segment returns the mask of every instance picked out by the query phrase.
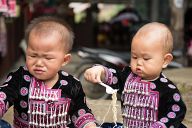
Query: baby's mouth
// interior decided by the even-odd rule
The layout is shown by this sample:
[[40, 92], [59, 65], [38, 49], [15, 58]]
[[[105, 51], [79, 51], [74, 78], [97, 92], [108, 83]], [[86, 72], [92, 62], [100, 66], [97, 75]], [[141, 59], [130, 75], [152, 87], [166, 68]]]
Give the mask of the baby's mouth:
[[42, 74], [44, 71], [41, 69], [34, 69], [34, 72], [37, 74]]
[[136, 68], [136, 71], [137, 75], [141, 75], [142, 74], [142, 70], [140, 68]]

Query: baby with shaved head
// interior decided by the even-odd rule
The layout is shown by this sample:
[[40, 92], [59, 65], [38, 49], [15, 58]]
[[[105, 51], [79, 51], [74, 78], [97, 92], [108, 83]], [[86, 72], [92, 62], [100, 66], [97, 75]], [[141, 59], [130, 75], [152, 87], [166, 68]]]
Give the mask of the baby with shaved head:
[[63, 66], [70, 62], [71, 58], [70, 52], [72, 48], [74, 38], [74, 34], [70, 26], [66, 22], [61, 19], [57, 17], [51, 16], [42, 16], [34, 19], [31, 22], [26, 28], [25, 39], [27, 43], [26, 56], [26, 61], [25, 66], [21, 66], [16, 70], [9, 73], [6, 80], [0, 87], [0, 104], [0, 118], [4, 115], [11, 106], [14, 106], [14, 117], [13, 126], [16, 128], [38, 128], [42, 127], [57, 128], [96, 128], [96, 121], [94, 116], [89, 108], [86, 103], [86, 97], [84, 92], [80, 81], [62, 69]]
[[158, 77], [160, 74], [163, 68], [166, 68], [173, 58], [172, 54], [171, 54], [173, 47], [173, 40], [172, 35], [169, 29], [163, 24], [155, 22], [144, 25], [138, 32], [137, 32], [132, 41], [131, 48], [131, 68], [134, 73], [140, 76], [144, 79], [148, 80], [152, 80]]
[[138, 128], [166, 128], [168, 127], [175, 128], [173, 127], [182, 128], [186, 127], [182, 123], [186, 113], [186, 108], [185, 104], [182, 99], [179, 91], [176, 85], [165, 76], [162, 72], [163, 69], [166, 68], [173, 58], [172, 54], [173, 44], [173, 38], [171, 32], [167, 26], [161, 23], [156, 22], [152, 22], [147, 24], [140, 28], [133, 38], [131, 45], [131, 59], [130, 66], [124, 67], [123, 70], [114, 69], [101, 65], [97, 65], [90, 68], [86, 70], [84, 75], [87, 80], [94, 83], [98, 83], [103, 82], [109, 85], [113, 88], [120, 90], [118, 91], [121, 95], [122, 110], [123, 120], [123, 124], [125, 127]]

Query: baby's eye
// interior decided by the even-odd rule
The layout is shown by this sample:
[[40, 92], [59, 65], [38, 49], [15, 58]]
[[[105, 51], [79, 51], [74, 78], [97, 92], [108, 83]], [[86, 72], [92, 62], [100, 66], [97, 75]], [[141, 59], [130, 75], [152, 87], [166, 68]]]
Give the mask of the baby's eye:
[[50, 57], [46, 57], [47, 60], [51, 60], [55, 58]]
[[136, 56], [132, 56], [133, 59], [137, 59], [137, 57]]
[[147, 60], [145, 61], [152, 59], [150, 58], [144, 58], [144, 60]]
[[35, 55], [28, 55], [28, 56], [33, 58], [37, 56]]

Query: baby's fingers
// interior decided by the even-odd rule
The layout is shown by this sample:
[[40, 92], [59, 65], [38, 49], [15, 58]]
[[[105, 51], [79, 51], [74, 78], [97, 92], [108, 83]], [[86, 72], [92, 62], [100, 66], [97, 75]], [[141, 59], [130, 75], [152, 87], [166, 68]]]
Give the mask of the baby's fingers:
[[96, 72], [91, 70], [92, 69], [89, 69], [85, 71], [84, 75], [85, 79], [91, 82], [96, 83], [100, 82], [101, 81], [100, 78], [100, 74]]
[[96, 74], [95, 79], [95, 83], [100, 83], [101, 81], [101, 74]]
[[89, 69], [85, 71], [84, 75], [85, 79], [91, 82], [94, 82], [95, 76], [94, 78], [95, 75], [90, 71], [89, 70]]

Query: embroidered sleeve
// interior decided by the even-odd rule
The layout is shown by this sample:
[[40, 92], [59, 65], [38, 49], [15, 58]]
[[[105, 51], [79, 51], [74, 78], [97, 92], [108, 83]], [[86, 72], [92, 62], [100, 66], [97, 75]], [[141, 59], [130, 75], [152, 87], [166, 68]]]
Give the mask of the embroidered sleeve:
[[2, 117], [6, 111], [7, 111], [9, 107], [13, 105], [15, 100], [18, 96], [17, 91], [18, 91], [19, 81], [18, 83], [20, 76], [21, 68], [19, 69], [15, 72], [13, 73], [9, 73], [9, 76], [8, 74], [7, 78], [3, 84], [3, 85], [0, 86], [0, 117]]
[[[152, 126], [152, 128], [157, 128], [158, 125], [158, 128], [171, 127], [179, 127], [185, 116], [186, 111], [186, 107], [182, 99], [178, 89], [177, 89], [175, 85], [171, 84], [168, 84], [168, 86], [167, 90], [165, 90], [166, 92], [160, 101], [159, 106], [160, 104], [159, 111], [159, 116], [158, 122], [154, 123]], [[168, 90], [170, 91], [167, 91]], [[165, 103], [162, 103], [163, 102]]]
[[72, 105], [73, 104], [72, 108], [71, 119], [74, 124], [75, 127], [78, 128], [83, 128], [86, 124], [91, 122], [95, 122], [95, 118], [93, 114], [91, 113], [91, 109], [89, 109], [86, 103], [86, 100], [85, 95], [83, 91], [82, 86], [80, 82], [76, 82], [74, 88], [73, 86], [74, 90], [74, 94], [72, 94], [73, 96], [73, 101]]
[[126, 79], [131, 71], [129, 67], [126, 67], [122, 70], [115, 69], [111, 68], [104, 67], [105, 69], [106, 78], [105, 79], [105, 83], [109, 85], [113, 88], [115, 89], [119, 89], [121, 93], [123, 90]]
[[152, 125], [150, 128], [167, 128], [164, 123], [163, 123], [159, 121], [158, 121], [153, 124]]

